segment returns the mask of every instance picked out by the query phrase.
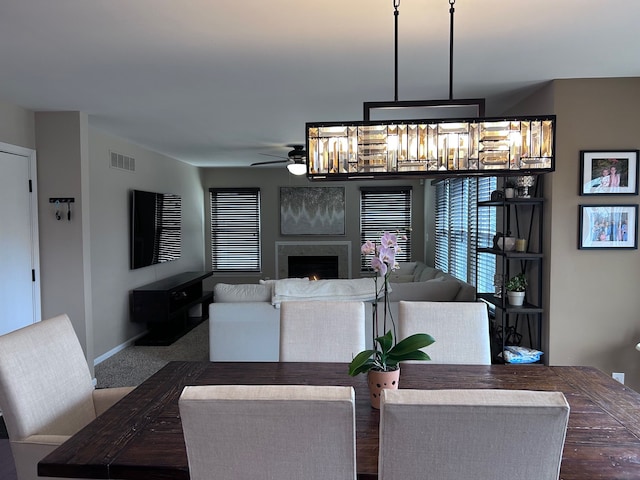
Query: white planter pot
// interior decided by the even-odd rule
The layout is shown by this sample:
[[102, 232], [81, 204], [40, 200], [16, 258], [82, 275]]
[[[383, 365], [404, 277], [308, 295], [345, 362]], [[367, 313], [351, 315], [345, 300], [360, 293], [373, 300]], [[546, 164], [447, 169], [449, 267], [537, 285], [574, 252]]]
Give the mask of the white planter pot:
[[514, 188], [508, 187], [504, 189], [505, 197], [506, 198], [514, 198], [515, 194], [515, 192]]
[[508, 301], [511, 306], [522, 306], [524, 301], [525, 292], [517, 292], [507, 291]]

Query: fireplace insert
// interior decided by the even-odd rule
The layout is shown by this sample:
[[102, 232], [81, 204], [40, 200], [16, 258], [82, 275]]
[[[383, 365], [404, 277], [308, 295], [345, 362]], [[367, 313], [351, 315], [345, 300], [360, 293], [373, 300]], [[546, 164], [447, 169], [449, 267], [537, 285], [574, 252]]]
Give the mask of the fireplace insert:
[[307, 277], [310, 279], [335, 279], [339, 278], [338, 269], [338, 256], [333, 256], [329, 255], [323, 256], [311, 255], [305, 255], [301, 256], [288, 256], [288, 278], [300, 278]]

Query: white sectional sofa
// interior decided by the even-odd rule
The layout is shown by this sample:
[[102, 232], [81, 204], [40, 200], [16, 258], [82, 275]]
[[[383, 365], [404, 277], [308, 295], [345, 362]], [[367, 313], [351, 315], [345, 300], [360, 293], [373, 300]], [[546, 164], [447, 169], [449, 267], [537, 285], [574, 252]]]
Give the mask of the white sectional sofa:
[[[337, 280], [321, 280], [316, 282], [332, 282], [331, 286], [299, 279], [299, 288], [288, 288], [297, 280], [287, 279], [282, 281], [268, 281], [255, 284], [229, 284], [219, 283], [214, 286], [214, 301], [209, 307], [210, 361], [279, 361], [279, 302], [284, 301], [311, 300], [315, 297], [304, 297], [305, 288], [313, 295], [328, 295], [336, 285], [334, 300], [364, 300], [368, 318], [372, 318], [371, 307], [375, 289], [371, 279]], [[401, 300], [416, 301], [476, 301], [476, 288], [421, 262], [402, 263], [400, 269], [392, 273], [390, 280], [391, 291], [390, 296], [392, 316], [397, 319], [397, 302]], [[367, 322], [366, 328], [367, 348], [372, 343], [371, 322]]]

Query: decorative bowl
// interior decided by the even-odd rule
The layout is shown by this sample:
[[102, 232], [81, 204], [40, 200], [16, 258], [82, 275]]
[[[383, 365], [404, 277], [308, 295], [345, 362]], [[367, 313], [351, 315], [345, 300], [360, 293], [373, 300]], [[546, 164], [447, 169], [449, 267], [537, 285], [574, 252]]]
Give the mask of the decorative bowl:
[[497, 244], [500, 249], [504, 251], [513, 251], [515, 248], [516, 238], [514, 237], [501, 237], [497, 240]]

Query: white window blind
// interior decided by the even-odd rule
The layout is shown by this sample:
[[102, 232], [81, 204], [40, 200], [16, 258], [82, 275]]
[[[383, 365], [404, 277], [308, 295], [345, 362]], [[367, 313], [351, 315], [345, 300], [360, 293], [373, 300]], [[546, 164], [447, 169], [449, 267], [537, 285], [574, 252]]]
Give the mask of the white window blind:
[[[411, 217], [412, 191], [410, 186], [400, 186], [396, 187], [361, 187], [360, 227], [362, 244], [369, 240], [378, 244], [383, 231], [398, 231], [400, 235], [406, 235], [407, 239], [403, 241], [399, 236], [398, 241], [401, 251], [396, 257], [396, 261], [406, 262], [411, 260]], [[361, 255], [361, 270], [365, 271], [370, 269], [369, 261], [370, 257]]]
[[261, 272], [260, 198], [260, 190], [256, 188], [216, 188], [210, 190], [211, 216], [211, 247], [212, 267], [213, 271]]
[[496, 229], [496, 214], [493, 208], [477, 208], [478, 201], [489, 200], [491, 191], [495, 190], [497, 182], [495, 177], [482, 177], [480, 178], [464, 178], [446, 179], [436, 184], [435, 255], [435, 266], [440, 269], [476, 286], [479, 292], [493, 291], [493, 277], [495, 270], [495, 255], [478, 254], [477, 248], [490, 246]]

